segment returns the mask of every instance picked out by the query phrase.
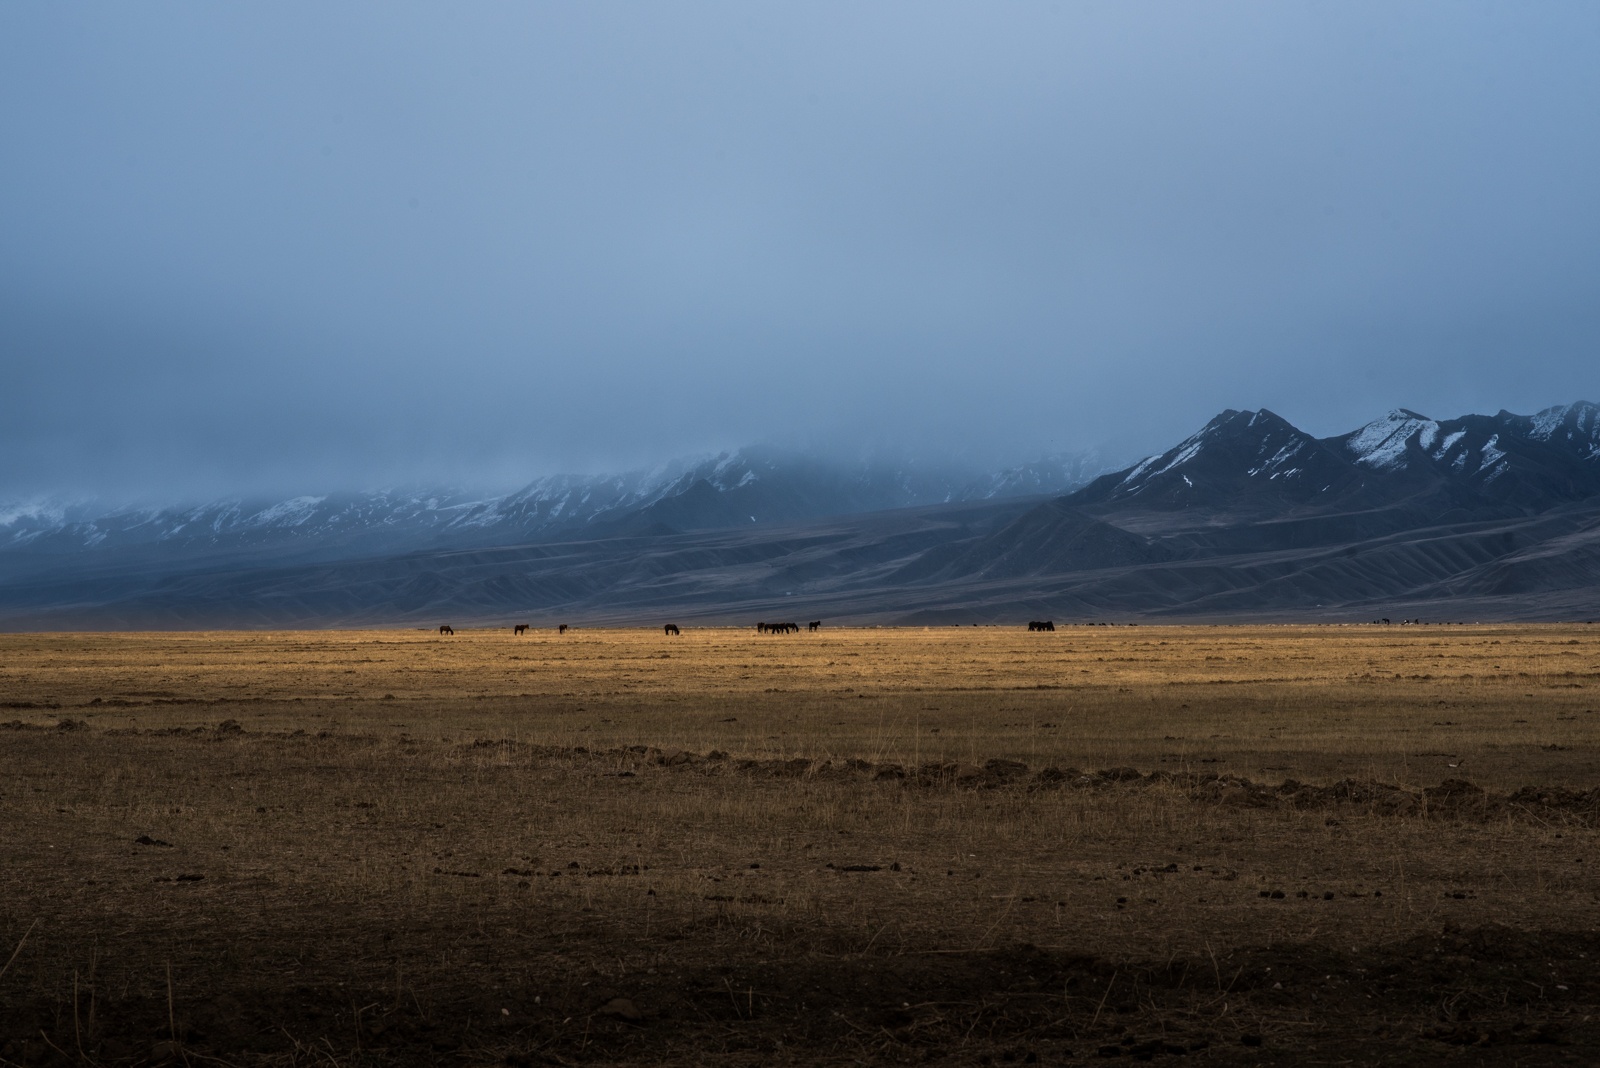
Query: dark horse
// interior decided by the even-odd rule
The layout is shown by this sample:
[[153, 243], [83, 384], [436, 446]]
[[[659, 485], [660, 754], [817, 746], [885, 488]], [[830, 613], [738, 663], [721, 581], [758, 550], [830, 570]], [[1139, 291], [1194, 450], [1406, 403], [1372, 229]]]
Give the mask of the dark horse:
[[527, 624], [518, 624], [513, 626], [514, 635], [519, 636], [529, 629]]
[[1048, 631], [1053, 632], [1055, 629], [1053, 621], [1030, 621], [1028, 624], [1028, 631]]
[[810, 621], [808, 624], [809, 631], [813, 632], [817, 631], [821, 628], [822, 622], [820, 621]]
[[454, 632], [453, 628], [449, 625], [441, 625], [438, 632], [442, 635], [448, 634], [453, 636]]
[[558, 633], [565, 634], [569, 628], [567, 624], [560, 624], [558, 627]]
[[671, 636], [676, 636], [681, 634], [680, 628], [675, 624], [669, 624], [664, 625], [664, 635]]

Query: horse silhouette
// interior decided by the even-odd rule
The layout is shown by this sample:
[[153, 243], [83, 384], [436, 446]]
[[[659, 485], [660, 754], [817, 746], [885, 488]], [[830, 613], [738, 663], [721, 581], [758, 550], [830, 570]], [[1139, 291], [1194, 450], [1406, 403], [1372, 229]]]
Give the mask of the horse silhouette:
[[569, 628], [567, 624], [560, 624], [558, 627], [558, 634], [565, 634]]
[[808, 624], [809, 631], [814, 632], [819, 630], [822, 624], [822, 621], [810, 621]]
[[664, 635], [671, 636], [676, 636], [681, 634], [680, 628], [675, 624], [669, 624], [664, 625]]
[[1048, 631], [1053, 632], [1055, 628], [1053, 621], [1030, 621], [1028, 624], [1028, 631]]
[[514, 636], [521, 636], [528, 628], [528, 624], [518, 624], [513, 626]]
[[438, 632], [442, 635], [454, 635], [453, 627], [449, 625], [441, 625]]

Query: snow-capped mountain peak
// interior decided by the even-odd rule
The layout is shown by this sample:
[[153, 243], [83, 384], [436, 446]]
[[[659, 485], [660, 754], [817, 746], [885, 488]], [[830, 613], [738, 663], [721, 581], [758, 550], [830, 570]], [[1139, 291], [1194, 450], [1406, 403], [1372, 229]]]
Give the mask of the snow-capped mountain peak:
[[1404, 466], [1408, 445], [1415, 439], [1424, 451], [1430, 450], [1438, 438], [1439, 425], [1436, 421], [1407, 409], [1394, 409], [1383, 417], [1367, 424], [1346, 438], [1345, 446], [1356, 462], [1376, 470], [1393, 470]]
[[1531, 424], [1528, 434], [1531, 439], [1548, 442], [1561, 441], [1577, 446], [1590, 458], [1600, 459], [1600, 406], [1585, 401], [1547, 408], [1530, 417]]
[[1229, 409], [1165, 453], [1149, 457], [1124, 472], [1102, 478], [1083, 492], [1086, 500], [1146, 499], [1161, 507], [1185, 505], [1243, 493], [1298, 497], [1329, 484], [1325, 448], [1315, 439], [1267, 409], [1241, 411]]

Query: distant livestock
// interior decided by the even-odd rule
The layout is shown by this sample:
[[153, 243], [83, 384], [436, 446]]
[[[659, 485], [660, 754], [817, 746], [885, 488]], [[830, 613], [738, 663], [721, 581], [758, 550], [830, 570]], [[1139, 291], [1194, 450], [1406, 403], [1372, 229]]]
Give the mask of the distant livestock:
[[558, 634], [565, 634], [569, 628], [567, 624], [560, 624], [558, 627]]
[[453, 627], [449, 625], [440, 625], [438, 632], [442, 635], [454, 635]]
[[800, 629], [799, 624], [791, 622], [781, 623], [772, 623], [758, 622], [756, 630], [760, 633], [780, 634], [797, 633]]
[[677, 636], [681, 634], [680, 628], [675, 624], [668, 623], [664, 627], [664, 634], [667, 636]]
[[822, 627], [822, 622], [820, 621], [810, 621], [808, 624], [809, 631], [814, 632], [818, 631]]
[[1028, 631], [1048, 631], [1053, 632], [1055, 627], [1052, 619], [1045, 621], [1030, 621], [1028, 624]]
[[528, 624], [518, 624], [513, 626], [514, 636], [519, 636], [528, 630]]

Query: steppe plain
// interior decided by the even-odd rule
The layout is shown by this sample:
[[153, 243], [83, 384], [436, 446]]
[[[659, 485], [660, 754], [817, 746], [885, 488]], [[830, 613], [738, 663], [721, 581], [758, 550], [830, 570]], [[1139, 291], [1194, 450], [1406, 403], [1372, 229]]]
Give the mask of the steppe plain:
[[1055, 1064], [1126, 1058], [1181, 1064], [1600, 1063], [1600, 626], [1393, 626], [873, 628], [771, 636], [733, 628], [550, 630], [40, 634], [0, 635], [0, 1064]]

